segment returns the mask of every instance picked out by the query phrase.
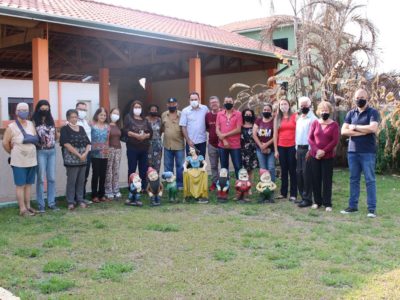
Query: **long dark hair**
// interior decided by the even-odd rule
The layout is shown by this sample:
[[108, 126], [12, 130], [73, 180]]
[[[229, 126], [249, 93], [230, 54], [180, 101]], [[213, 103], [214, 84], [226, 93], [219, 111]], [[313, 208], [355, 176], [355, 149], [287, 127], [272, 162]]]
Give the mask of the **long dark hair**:
[[253, 110], [249, 109], [244, 109], [242, 112], [242, 121], [244, 125], [245, 121], [245, 116], [246, 112], [250, 112], [252, 116], [251, 115], [252, 119], [251, 123], [253, 123], [255, 122], [255, 114]]
[[96, 111], [93, 117], [93, 121], [97, 123], [98, 121], [98, 116], [99, 114], [104, 112], [106, 116], [105, 123], [108, 124], [109, 122], [109, 118], [107, 110], [103, 107], [99, 107]]
[[[50, 103], [46, 100], [43, 99], [39, 101], [38, 102], [35, 108], [34, 112], [32, 116], [32, 120], [35, 124], [35, 126], [40, 126], [38, 125], [44, 124], [48, 126], [55, 126], [55, 123], [51, 113], [51, 108]], [[49, 112], [48, 114], [43, 121], [40, 111], [41, 106], [43, 106], [45, 105], [49, 107]]]

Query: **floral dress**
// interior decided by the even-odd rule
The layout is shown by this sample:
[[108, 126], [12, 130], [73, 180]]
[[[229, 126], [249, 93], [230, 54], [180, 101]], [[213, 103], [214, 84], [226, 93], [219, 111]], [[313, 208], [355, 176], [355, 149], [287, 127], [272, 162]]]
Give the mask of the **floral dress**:
[[253, 138], [252, 131], [253, 133], [253, 127], [249, 128], [242, 127], [241, 132], [241, 150], [242, 164], [243, 166], [248, 172], [254, 170], [252, 169], [258, 168], [258, 161], [256, 153], [256, 148], [257, 146]]
[[154, 168], [157, 172], [158, 173], [160, 172], [160, 168], [162, 155], [162, 151], [161, 128], [161, 120], [162, 119], [158, 118], [153, 122], [149, 120], [153, 133], [152, 138], [150, 141], [150, 147], [148, 153], [148, 165]]

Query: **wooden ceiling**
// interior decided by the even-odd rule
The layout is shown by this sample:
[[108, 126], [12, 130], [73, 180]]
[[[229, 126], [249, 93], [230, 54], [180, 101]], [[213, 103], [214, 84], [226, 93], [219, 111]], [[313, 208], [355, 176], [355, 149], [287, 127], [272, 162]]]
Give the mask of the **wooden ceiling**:
[[93, 81], [97, 81], [99, 68], [106, 67], [110, 69], [111, 77], [126, 76], [143, 76], [150, 77], [154, 81], [183, 78], [188, 77], [188, 59], [197, 56], [201, 58], [203, 76], [229, 73], [271, 69], [276, 67], [277, 60], [271, 58], [239, 53], [187, 44], [180, 44], [165, 41], [115, 33], [61, 25], [55, 24], [41, 23], [34, 21], [1, 16], [0, 23], [0, 78], [32, 79], [32, 73], [32, 39], [38, 37], [49, 39], [49, 64], [51, 80], [80, 81], [90, 75]]

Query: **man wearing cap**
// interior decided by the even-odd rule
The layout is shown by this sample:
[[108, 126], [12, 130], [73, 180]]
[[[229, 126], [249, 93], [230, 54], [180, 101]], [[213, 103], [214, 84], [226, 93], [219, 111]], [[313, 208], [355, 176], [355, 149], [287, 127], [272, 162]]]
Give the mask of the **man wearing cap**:
[[307, 207], [312, 205], [312, 184], [311, 180], [312, 176], [311, 169], [310, 151], [310, 146], [308, 142], [308, 138], [311, 125], [317, 118], [311, 108], [311, 102], [310, 98], [303, 96], [305, 97], [300, 97], [298, 102], [300, 107], [300, 112], [296, 124], [296, 132], [295, 136], [296, 146], [296, 153], [297, 163], [296, 167], [297, 183], [298, 188], [301, 199], [298, 205], [300, 208]]
[[211, 177], [212, 184], [209, 191], [213, 191], [216, 189], [216, 185], [218, 178], [219, 173], [218, 169], [219, 159], [218, 144], [219, 140], [216, 131], [216, 121], [217, 115], [220, 110], [220, 99], [216, 96], [211, 96], [209, 99], [209, 105], [210, 111], [206, 115], [205, 119], [206, 125], [206, 129], [209, 133], [208, 140], [208, 154], [210, 162], [212, 178]]
[[206, 151], [206, 143], [207, 137], [206, 133], [205, 116], [207, 114], [208, 110], [207, 106], [200, 104], [200, 98], [198, 92], [190, 92], [189, 97], [190, 105], [183, 109], [179, 123], [182, 128], [182, 131], [186, 141], [186, 152], [189, 156], [189, 147], [194, 147], [199, 150], [199, 154], [205, 157]]
[[177, 184], [178, 189], [183, 189], [183, 166], [185, 157], [184, 150], [184, 137], [182, 131], [182, 129], [179, 124], [181, 112], [177, 110], [178, 104], [176, 98], [167, 98], [167, 109], [161, 116], [162, 128], [163, 136], [164, 158], [164, 171], [167, 172], [167, 171], [174, 172], [174, 161], [175, 161]]

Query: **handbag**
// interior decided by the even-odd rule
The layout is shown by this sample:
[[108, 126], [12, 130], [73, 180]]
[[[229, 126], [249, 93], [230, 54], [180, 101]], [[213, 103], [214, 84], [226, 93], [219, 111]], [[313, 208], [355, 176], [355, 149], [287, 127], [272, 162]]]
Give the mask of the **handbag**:
[[23, 135], [23, 144], [32, 144], [37, 145], [39, 142], [39, 137], [36, 135], [27, 134], [26, 132], [18, 120], [16, 120], [16, 123], [20, 130]]

